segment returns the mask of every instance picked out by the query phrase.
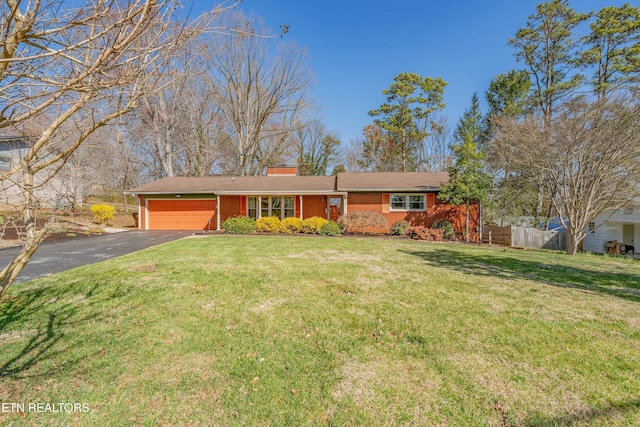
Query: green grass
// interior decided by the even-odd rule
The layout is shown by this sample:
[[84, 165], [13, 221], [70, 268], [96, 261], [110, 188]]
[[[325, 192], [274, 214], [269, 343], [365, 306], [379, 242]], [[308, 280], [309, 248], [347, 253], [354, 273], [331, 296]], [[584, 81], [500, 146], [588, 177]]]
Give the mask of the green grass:
[[640, 425], [640, 262], [587, 255], [571, 257], [558, 253], [380, 239], [221, 235], [180, 241], [14, 287], [0, 304], [0, 402], [88, 402], [88, 413], [0, 413], [0, 423], [38, 425], [467, 425], [471, 426]]

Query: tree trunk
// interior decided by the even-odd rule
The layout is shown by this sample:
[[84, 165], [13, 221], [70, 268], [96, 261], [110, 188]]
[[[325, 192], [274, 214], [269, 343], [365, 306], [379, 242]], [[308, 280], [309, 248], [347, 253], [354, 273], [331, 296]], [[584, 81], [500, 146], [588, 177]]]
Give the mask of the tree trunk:
[[481, 244], [482, 244], [483, 240], [483, 207], [481, 203], [479, 205], [479, 230], [478, 228], [479, 234], [479, 239], [478, 243]]
[[3, 297], [8, 289], [26, 266], [37, 249], [42, 242], [49, 234], [50, 230], [48, 226], [46, 226], [36, 233], [32, 239], [28, 239], [20, 252], [15, 256], [11, 262], [0, 271], [0, 298]]
[[536, 209], [536, 215], [540, 217], [541, 215], [542, 217], [543, 206], [544, 196], [544, 192], [541, 184], [539, 182], [538, 186], [538, 190], [537, 197], [538, 197]]
[[21, 159], [23, 174], [23, 195], [24, 201], [23, 218], [25, 229], [25, 234], [27, 241], [34, 239], [36, 234], [35, 211], [35, 206], [36, 202], [34, 194], [34, 175], [31, 167], [25, 159]]
[[23, 219], [25, 226], [25, 243], [22, 249], [13, 259], [13, 260], [0, 271], [0, 298], [2, 298], [18, 276], [26, 266], [37, 249], [44, 239], [49, 235], [50, 229], [48, 225], [38, 231], [36, 228], [35, 206], [36, 200], [33, 192], [34, 188], [34, 175], [31, 167], [26, 159], [21, 159], [21, 167], [23, 171], [23, 195], [25, 205], [23, 211]]
[[466, 210], [465, 225], [465, 243], [469, 243], [470, 240], [469, 235], [469, 223], [470, 217], [469, 206], [469, 202], [466, 202], [465, 206]]
[[576, 237], [574, 233], [572, 233], [570, 229], [566, 229], [566, 251], [568, 255], [576, 255], [578, 250], [579, 242], [578, 238]]
[[19, 253], [15, 256], [11, 262], [0, 271], [0, 298], [3, 297], [8, 289], [26, 266], [42, 241], [48, 236], [50, 230], [48, 225], [38, 231], [36, 228], [35, 206], [36, 200], [33, 192], [34, 188], [34, 175], [30, 166], [26, 160], [22, 159], [23, 179], [23, 192], [25, 205], [23, 211], [23, 219], [25, 226], [25, 244]]

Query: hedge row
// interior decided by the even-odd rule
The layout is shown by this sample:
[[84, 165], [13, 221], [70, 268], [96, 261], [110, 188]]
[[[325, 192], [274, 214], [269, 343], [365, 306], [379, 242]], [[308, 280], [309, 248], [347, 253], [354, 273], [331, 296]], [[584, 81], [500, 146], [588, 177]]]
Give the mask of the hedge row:
[[[298, 234], [296, 233], [317, 234], [327, 236], [337, 236], [343, 234], [342, 225], [317, 216], [303, 220], [293, 217], [286, 218], [282, 221], [276, 217], [264, 217], [257, 220], [247, 217], [237, 216], [229, 218], [222, 224], [222, 228], [229, 234], [252, 234], [256, 232], [267, 233]], [[453, 225], [448, 221], [438, 221], [431, 227], [412, 226], [406, 221], [398, 221], [390, 226], [390, 235], [404, 235], [412, 239], [432, 241], [452, 240], [456, 237]]]
[[229, 234], [251, 234], [256, 232], [269, 233], [298, 234], [296, 233], [312, 234], [316, 234], [328, 236], [336, 236], [342, 234], [341, 226], [336, 223], [317, 216], [308, 218], [304, 220], [293, 217], [286, 218], [282, 221], [276, 217], [264, 217], [256, 220], [247, 217], [238, 216], [229, 218], [222, 224], [222, 228]]

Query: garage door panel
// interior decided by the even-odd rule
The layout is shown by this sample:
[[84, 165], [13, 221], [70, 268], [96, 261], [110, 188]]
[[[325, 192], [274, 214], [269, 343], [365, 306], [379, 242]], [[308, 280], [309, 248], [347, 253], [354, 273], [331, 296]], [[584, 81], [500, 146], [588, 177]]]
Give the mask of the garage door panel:
[[183, 200], [148, 200], [148, 229], [153, 230], [206, 230], [209, 226], [209, 220], [211, 220], [211, 227], [215, 228], [216, 203], [215, 200]]

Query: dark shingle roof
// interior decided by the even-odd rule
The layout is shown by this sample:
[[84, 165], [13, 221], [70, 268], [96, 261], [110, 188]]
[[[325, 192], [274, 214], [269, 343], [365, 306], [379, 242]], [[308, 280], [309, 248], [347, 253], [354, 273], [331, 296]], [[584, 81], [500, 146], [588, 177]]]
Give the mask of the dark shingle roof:
[[171, 177], [158, 180], [127, 191], [127, 193], [141, 194], [150, 193], [199, 193], [236, 194], [281, 193], [330, 193], [336, 191], [335, 184], [336, 178], [332, 176], [242, 176], [238, 177], [224, 176], [212, 176], [208, 177]]
[[448, 173], [444, 172], [374, 172], [370, 173], [339, 173], [337, 177], [337, 189], [340, 191], [408, 191], [439, 190], [442, 184], [448, 183], [449, 178]]
[[444, 172], [381, 172], [377, 173], [340, 173], [336, 176], [245, 176], [173, 177], [161, 179], [129, 190], [125, 193], [142, 194], [172, 194], [176, 193], [191, 194], [211, 193], [216, 194], [291, 194], [320, 193], [327, 194], [335, 192], [341, 193], [349, 191], [355, 192], [380, 191], [418, 191], [439, 190], [442, 184], [448, 182], [448, 174]]

